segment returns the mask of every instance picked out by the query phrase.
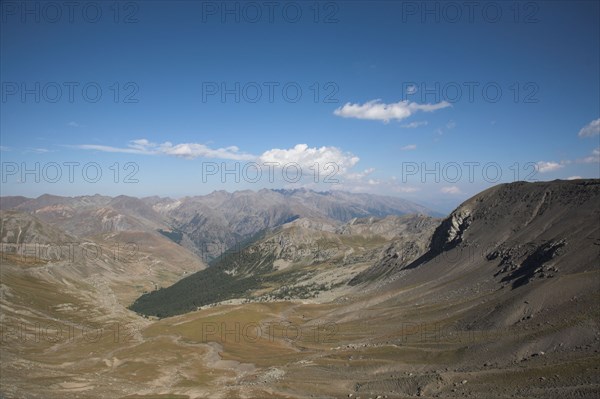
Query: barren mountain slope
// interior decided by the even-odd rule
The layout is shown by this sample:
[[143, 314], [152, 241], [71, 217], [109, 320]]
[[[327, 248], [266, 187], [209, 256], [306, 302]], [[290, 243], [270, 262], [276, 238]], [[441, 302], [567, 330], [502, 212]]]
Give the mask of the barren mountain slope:
[[[289, 398], [406, 398], [415, 397], [436, 398], [594, 398], [600, 393], [599, 316], [600, 180], [581, 180], [537, 183], [516, 183], [492, 187], [465, 202], [436, 226], [424, 218], [423, 252], [413, 261], [399, 261], [402, 253], [412, 254], [393, 231], [412, 237], [412, 229], [420, 225], [409, 217], [395, 219], [355, 219], [342, 226], [324, 219], [301, 218], [269, 231], [242, 256], [236, 251], [223, 255], [220, 269], [234, 275], [261, 275], [267, 286], [249, 292], [261, 302], [222, 304], [163, 319], [146, 319], [115, 305], [102, 287], [73, 279], [45, 277], [57, 265], [13, 258], [2, 271], [3, 332], [8, 320], [10, 345], [2, 345], [2, 394], [7, 397], [64, 398], [197, 398], [266, 397]], [[294, 292], [277, 290], [275, 277], [291, 289], [306, 283], [292, 278], [292, 272], [315, 273], [311, 278], [317, 284], [340, 272], [346, 281], [364, 270], [388, 271], [370, 279], [324, 291], [315, 298], [297, 299]], [[75, 340], [53, 341], [52, 335], [38, 343], [20, 338], [14, 325], [23, 320], [28, 326], [59, 321], [78, 329]], [[102, 339], [90, 341], [91, 328], [116, 321], [124, 323], [125, 333], [115, 341], [113, 324], [107, 325]], [[80, 326], [87, 326], [87, 339], [82, 336]]]

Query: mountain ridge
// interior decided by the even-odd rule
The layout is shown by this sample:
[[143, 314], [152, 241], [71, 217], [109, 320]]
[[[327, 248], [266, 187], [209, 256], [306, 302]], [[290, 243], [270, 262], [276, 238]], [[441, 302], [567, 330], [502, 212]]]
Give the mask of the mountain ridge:
[[329, 223], [340, 225], [355, 218], [368, 217], [384, 217], [389, 215], [416, 214], [439, 215], [427, 208], [402, 198], [340, 191], [316, 191], [307, 189], [281, 190], [264, 188], [257, 191], [245, 190], [231, 192], [216, 190], [206, 195], [176, 198], [153, 196], [140, 198], [122, 195], [113, 197], [99, 195], [87, 196], [63, 197], [46, 194], [30, 199], [22, 197], [0, 197], [0, 206], [32, 213], [49, 222], [59, 223], [66, 232], [76, 235], [93, 235], [96, 231], [114, 232], [126, 230], [152, 230], [165, 233], [167, 237], [178, 237], [177, 242], [207, 262], [211, 261], [227, 250], [246, 241], [258, 233], [284, 224], [298, 218], [324, 219]]

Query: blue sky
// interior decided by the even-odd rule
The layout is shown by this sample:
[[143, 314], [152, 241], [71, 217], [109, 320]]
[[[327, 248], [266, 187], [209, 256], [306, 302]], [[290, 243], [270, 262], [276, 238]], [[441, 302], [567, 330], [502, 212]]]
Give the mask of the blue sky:
[[321, 190], [333, 189], [401, 196], [446, 211], [485, 188], [501, 182], [599, 176], [600, 119], [600, 7], [597, 1], [485, 2], [441, 2], [385, 1], [263, 2], [76, 2], [70, 9], [64, 3], [22, 2], [2, 1], [0, 34], [2, 195], [37, 196], [44, 193], [63, 195], [108, 194], [179, 196], [205, 194], [215, 190], [306, 187]]

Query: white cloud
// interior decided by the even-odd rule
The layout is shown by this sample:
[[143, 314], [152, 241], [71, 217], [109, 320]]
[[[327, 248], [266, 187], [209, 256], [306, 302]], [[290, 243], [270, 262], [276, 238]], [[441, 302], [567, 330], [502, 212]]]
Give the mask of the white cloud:
[[71, 122], [67, 123], [67, 126], [74, 127], [78, 127], [80, 126], [77, 122], [73, 121], [69, 121]]
[[366, 169], [362, 172], [354, 173], [350, 173], [346, 175], [346, 179], [358, 181], [363, 179], [365, 177], [371, 175], [374, 171], [375, 173], [375, 168], [370, 168]]
[[205, 145], [196, 143], [185, 143], [174, 145], [169, 142], [159, 145], [159, 151], [165, 154], [191, 159], [200, 157], [207, 158], [227, 159], [234, 160], [251, 160], [256, 158], [252, 155], [240, 152], [238, 147], [234, 146], [225, 147], [225, 148], [212, 149]]
[[405, 119], [417, 112], [431, 112], [451, 106], [451, 104], [445, 101], [435, 104], [420, 104], [406, 100], [395, 103], [388, 104], [382, 103], [380, 99], [376, 99], [363, 104], [355, 104], [347, 103], [343, 106], [338, 108], [334, 111], [335, 115], [347, 118], [351, 118], [373, 120], [379, 120], [387, 123], [391, 119], [400, 120]]
[[420, 191], [420, 189], [416, 187], [395, 185], [397, 186], [395, 186], [392, 187], [393, 190], [400, 193], [412, 193]]
[[406, 89], [406, 94], [410, 95], [415, 94], [418, 90], [417, 86], [415, 85], [409, 85]]
[[30, 148], [24, 152], [29, 152], [34, 153], [41, 154], [50, 152], [51, 151], [45, 148]]
[[283, 167], [287, 164], [296, 163], [303, 169], [313, 168], [318, 164], [319, 169], [325, 174], [334, 173], [334, 169], [337, 169], [336, 174], [346, 174], [348, 170], [358, 163], [359, 158], [350, 153], [346, 153], [336, 147], [331, 147], [309, 148], [307, 144], [299, 144], [289, 149], [272, 149], [265, 152], [258, 159], [264, 163], [269, 162], [275, 163], [275, 166]]
[[566, 179], [568, 180], [573, 180], [582, 179], [582, 177], [580, 176], [571, 176]]
[[105, 152], [120, 153], [143, 154], [152, 154], [152, 152], [145, 152], [138, 149], [132, 148], [122, 148], [102, 145], [88, 144], [84, 144], [80, 145], [69, 146], [71, 147], [86, 150], [93, 150]]
[[[117, 147], [93, 144], [76, 145], [71, 147], [81, 149], [107, 152], [150, 155], [165, 155], [192, 159], [201, 157], [241, 161], [260, 161], [264, 163], [274, 163], [274, 167], [281, 168], [288, 164], [297, 163], [304, 171], [314, 167], [318, 164], [321, 173], [325, 175], [344, 175], [359, 162], [359, 158], [336, 147], [329, 147], [311, 148], [306, 144], [299, 144], [289, 149], [272, 149], [265, 151], [262, 155], [257, 156], [243, 152], [236, 146], [214, 149], [200, 143], [188, 143], [174, 144], [168, 141], [160, 144], [151, 142], [146, 139], [131, 140], [126, 147]], [[372, 173], [375, 169], [368, 169], [361, 173], [349, 174], [350, 178], [360, 179]]]
[[200, 157], [235, 160], [254, 160], [256, 157], [250, 154], [240, 152], [238, 147], [232, 146], [223, 148], [213, 149], [203, 144], [193, 143], [183, 143], [174, 145], [170, 142], [165, 142], [161, 144], [152, 143], [145, 139], [131, 140], [127, 147], [115, 147], [102, 145], [90, 144], [77, 145], [72, 147], [87, 150], [94, 150], [106, 152], [153, 155], [167, 155], [191, 159]]
[[416, 121], [412, 122], [409, 122], [411, 123], [401, 125], [400, 127], [405, 128], [415, 128], [428, 125], [428, 122], [426, 121]]
[[414, 150], [418, 147], [414, 144], [409, 144], [411, 145], [408, 145], [401, 147], [401, 150], [406, 151]]
[[565, 166], [561, 163], [551, 161], [549, 162], [544, 161], [540, 161], [536, 164], [538, 172], [543, 173], [545, 173], [555, 171], [564, 167]]
[[597, 119], [592, 121], [581, 129], [578, 134], [579, 137], [592, 137], [600, 134], [600, 118]]
[[4, 146], [0, 146], [0, 151], [4, 152], [7, 151], [11, 151], [10, 147]]
[[446, 127], [448, 129], [452, 129], [456, 127], [456, 122], [452, 120], [451, 120], [447, 122]]
[[454, 186], [449, 186], [445, 187], [442, 187], [439, 191], [445, 194], [451, 194], [453, 195], [458, 194], [462, 194], [461, 190], [458, 187]]
[[596, 163], [600, 162], [600, 146], [592, 151], [592, 155], [584, 158], [580, 159], [577, 160], [578, 163]]
[[393, 177], [386, 179], [371, 179], [351, 180], [348, 175], [341, 179], [340, 183], [336, 188], [340, 190], [354, 192], [361, 192], [378, 193], [388, 195], [391, 193], [395, 193], [409, 195], [421, 191], [423, 188], [408, 185], [404, 183], [400, 183], [397, 178]]

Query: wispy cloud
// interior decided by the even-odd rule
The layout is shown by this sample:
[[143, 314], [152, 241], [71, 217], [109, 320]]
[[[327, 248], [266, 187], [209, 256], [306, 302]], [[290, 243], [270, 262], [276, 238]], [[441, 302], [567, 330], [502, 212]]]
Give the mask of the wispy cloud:
[[412, 193], [420, 191], [420, 188], [411, 186], [401, 185], [396, 185], [392, 187], [392, 190], [399, 193]]
[[580, 176], [571, 176], [566, 179], [568, 180], [573, 180], [582, 179], [582, 177]]
[[429, 124], [428, 123], [427, 121], [416, 121], [401, 125], [400, 127], [405, 128], [417, 128], [421, 126], [425, 126]]
[[462, 194], [462, 191], [456, 186], [445, 186], [447, 187], [442, 187], [440, 190], [441, 193], [454, 195], [461, 194]]
[[79, 127], [80, 125], [78, 123], [74, 121], [71, 121], [67, 123], [67, 126], [72, 127]]
[[[556, 171], [568, 165], [575, 163], [581, 164], [600, 163], [600, 147], [599, 147], [592, 150], [592, 154], [588, 156], [574, 160], [563, 160], [558, 162], [554, 161], [538, 161], [536, 164], [537, 171], [541, 173], [546, 173]], [[574, 176], [575, 178], [579, 178], [578, 176]]]
[[378, 192], [384, 194], [394, 193], [403, 194], [412, 194], [421, 191], [421, 187], [417, 187], [398, 182], [398, 181], [394, 176], [390, 179], [376, 179], [372, 178], [364, 179], [350, 179], [351, 175], [349, 174], [343, 178], [337, 188], [341, 190], [353, 192], [371, 192], [369, 193]]
[[253, 155], [241, 152], [237, 146], [231, 146], [223, 148], [212, 149], [205, 145], [196, 143], [186, 143], [174, 145], [169, 142], [159, 145], [159, 151], [160, 151], [168, 155], [192, 159], [200, 157], [211, 158], [237, 160], [251, 160], [255, 158]]
[[592, 137], [600, 134], [600, 118], [597, 119], [592, 121], [581, 129], [578, 134], [579, 137]]
[[402, 147], [401, 148], [402, 151], [406, 151], [415, 150], [417, 147], [418, 146], [414, 144], [410, 144]]
[[254, 160], [256, 157], [250, 154], [240, 152], [239, 148], [235, 146], [231, 146], [223, 148], [213, 149], [203, 144], [195, 143], [188, 143], [174, 144], [168, 141], [161, 144], [154, 143], [144, 139], [137, 139], [130, 142], [127, 147], [117, 147], [93, 144], [85, 144], [72, 146], [70, 147], [86, 150], [93, 150], [105, 152], [152, 155], [167, 155], [190, 159], [201, 157], [234, 160]]
[[35, 153], [40, 154], [52, 152], [48, 149], [44, 148], [28, 148], [28, 149], [24, 151], [27, 153]]
[[11, 151], [11, 148], [6, 146], [0, 146], [0, 151], [4, 152]]
[[354, 180], [358, 181], [361, 180], [375, 172], [375, 168], [368, 168], [361, 172], [353, 173], [349, 173], [346, 177], [346, 179], [350, 180]]
[[545, 173], [555, 171], [560, 169], [564, 167], [564, 164], [562, 163], [551, 161], [538, 161], [536, 164], [538, 172], [543, 173]]
[[592, 155], [579, 159], [575, 162], [582, 163], [599, 163], [600, 161], [600, 146], [592, 151]]
[[451, 106], [451, 104], [445, 101], [434, 104], [420, 104], [406, 100], [395, 103], [387, 104], [383, 103], [379, 98], [362, 104], [357, 104], [347, 103], [343, 106], [338, 108], [334, 111], [335, 115], [347, 118], [351, 118], [383, 121], [387, 123], [391, 120], [403, 120], [418, 112], [431, 112]]
[[116, 153], [144, 154], [153, 154], [149, 152], [144, 152], [137, 149], [131, 148], [125, 148], [108, 146], [104, 145], [88, 144], [84, 144], [80, 145], [69, 145], [69, 147], [86, 150], [93, 150], [105, 152]]
[[[306, 144], [298, 144], [288, 149], [282, 149], [276, 148], [267, 150], [258, 156], [241, 151], [237, 146], [213, 149], [204, 144], [194, 143], [188, 143], [174, 144], [170, 142], [159, 144], [151, 142], [146, 139], [131, 140], [126, 147], [120, 147], [92, 144], [83, 144], [68, 147], [86, 150], [93, 150], [105, 152], [150, 155], [164, 155], [190, 159], [201, 158], [208, 158], [241, 161], [255, 161], [270, 164], [276, 168], [282, 168], [292, 164], [298, 164], [304, 171], [313, 170], [317, 166], [322, 176], [331, 175], [339, 176], [348, 174], [350, 169], [358, 163], [359, 158], [351, 153], [345, 152], [339, 148], [330, 146], [316, 147], [310, 147]], [[372, 173], [375, 169], [368, 169], [363, 172], [350, 175], [350, 178], [362, 178]]]
[[406, 89], [406, 94], [410, 95], [415, 94], [418, 90], [417, 86], [415, 85], [409, 85]]

